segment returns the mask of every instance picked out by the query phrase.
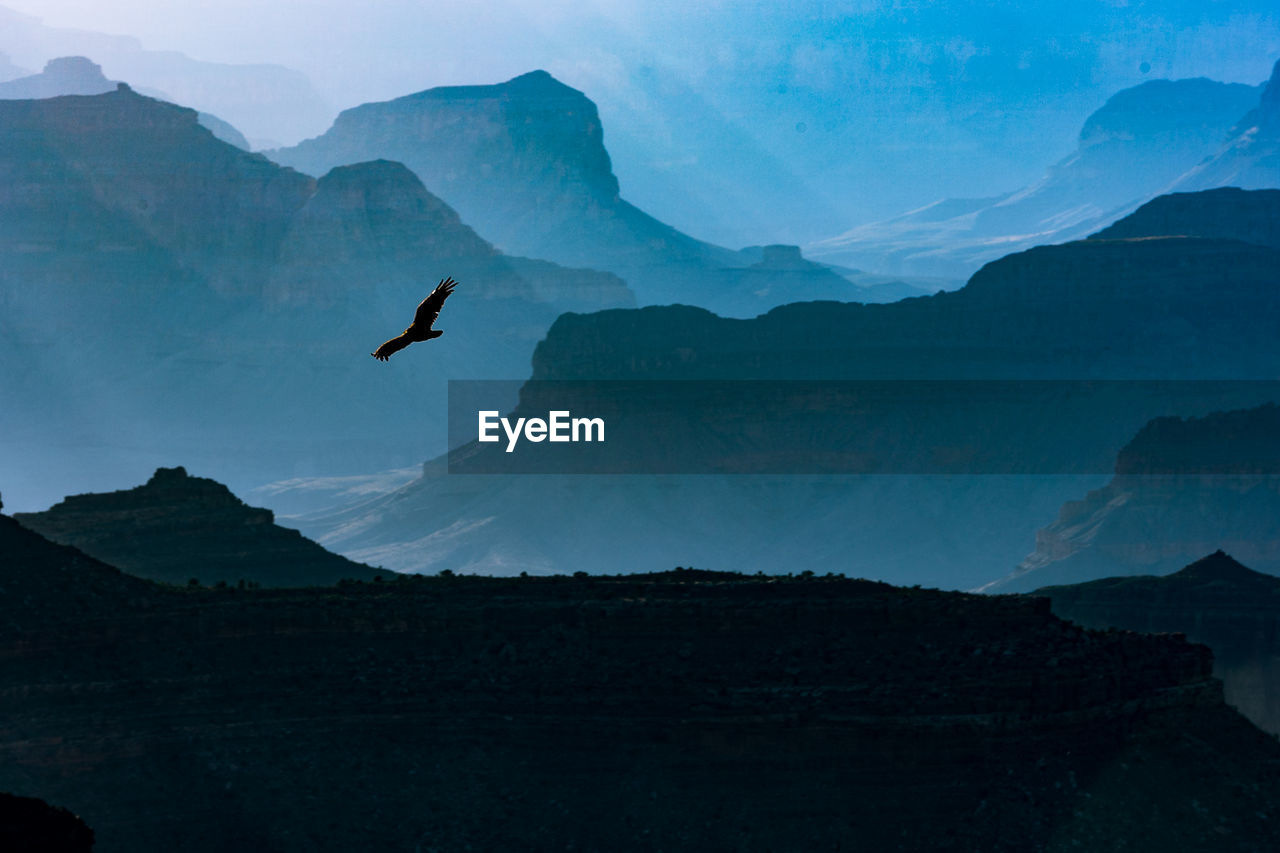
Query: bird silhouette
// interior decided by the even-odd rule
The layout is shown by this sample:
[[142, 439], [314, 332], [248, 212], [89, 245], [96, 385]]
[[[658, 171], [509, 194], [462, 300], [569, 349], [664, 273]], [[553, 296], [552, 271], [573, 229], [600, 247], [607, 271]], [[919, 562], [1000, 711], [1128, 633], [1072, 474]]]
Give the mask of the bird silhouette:
[[440, 282], [435, 288], [417, 307], [413, 321], [402, 334], [383, 343], [371, 354], [374, 358], [385, 361], [393, 354], [415, 342], [428, 340], [439, 337], [444, 331], [431, 328], [439, 316], [443, 303], [456, 287], [457, 282], [449, 277]]

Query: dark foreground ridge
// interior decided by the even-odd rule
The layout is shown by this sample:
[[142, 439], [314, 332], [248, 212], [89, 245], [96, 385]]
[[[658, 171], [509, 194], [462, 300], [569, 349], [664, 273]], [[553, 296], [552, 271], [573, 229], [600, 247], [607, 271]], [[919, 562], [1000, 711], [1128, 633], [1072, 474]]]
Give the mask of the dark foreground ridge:
[[[104, 594], [102, 609], [60, 617], [54, 605], [76, 582], [22, 596], [0, 595], [0, 616], [15, 627], [0, 637], [0, 789], [19, 790], [74, 809], [96, 830], [99, 852], [164, 850], [811, 850], [1273, 850], [1280, 813], [1280, 746], [1224, 705], [1207, 650], [1177, 637], [1086, 631], [1051, 616], [1046, 599], [976, 596], [830, 577], [731, 576], [686, 570], [643, 576], [520, 578], [434, 576], [347, 583], [328, 589], [219, 590], [156, 587], [136, 604]], [[39, 569], [0, 559], [0, 588]], [[36, 596], [47, 600], [43, 620], [22, 618]]]
[[1121, 628], [1138, 631], [1184, 631], [1193, 641], [1206, 644], [1213, 650], [1215, 675], [1224, 681], [1226, 700], [1262, 728], [1280, 735], [1280, 620], [1280, 577], [1251, 570], [1220, 550], [1172, 574], [1112, 577], [1073, 585], [1047, 587], [1036, 592], [1051, 599], [1055, 614], [1093, 628]]
[[65, 809], [52, 806], [38, 799], [0, 793], [0, 849], [14, 853], [88, 853], [93, 849], [94, 833], [80, 819]]

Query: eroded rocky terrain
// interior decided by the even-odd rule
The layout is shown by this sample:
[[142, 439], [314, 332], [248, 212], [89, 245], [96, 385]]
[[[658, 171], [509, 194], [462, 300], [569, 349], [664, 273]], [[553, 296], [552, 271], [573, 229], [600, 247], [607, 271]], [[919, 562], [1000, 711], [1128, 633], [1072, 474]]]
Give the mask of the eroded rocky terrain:
[[[79, 556], [3, 520], [3, 587], [25, 582], [25, 593], [0, 597], [9, 627], [0, 646], [0, 787], [66, 805], [95, 829], [99, 850], [659, 850], [895, 849], [906, 850], [1272, 850], [1280, 813], [1280, 746], [1225, 705], [1206, 650], [1177, 637], [1086, 631], [1051, 616], [1045, 599], [970, 596], [830, 577], [752, 577], [687, 570], [631, 577], [486, 578], [441, 576], [310, 590], [163, 589], [87, 564], [83, 582], [74, 575]], [[58, 610], [63, 597], [90, 581], [98, 584], [78, 609]], [[62, 566], [58, 584], [31, 586], [30, 577]]]

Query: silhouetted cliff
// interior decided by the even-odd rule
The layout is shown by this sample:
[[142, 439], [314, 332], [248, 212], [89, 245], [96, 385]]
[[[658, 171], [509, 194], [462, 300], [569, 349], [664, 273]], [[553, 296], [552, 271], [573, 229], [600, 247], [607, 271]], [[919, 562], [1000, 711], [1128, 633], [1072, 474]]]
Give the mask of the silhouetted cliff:
[[1280, 304], [1274, 297], [1280, 250], [1237, 242], [1256, 230], [1248, 211], [1280, 208], [1280, 194], [1234, 196], [1231, 202], [1248, 202], [1214, 240], [1175, 236], [1140, 240], [1091, 240], [1032, 249], [986, 264], [962, 290], [883, 305], [818, 303], [781, 306], [754, 320], [725, 319], [700, 309], [682, 306], [561, 316], [535, 352], [533, 379], [728, 378], [1270, 378], [1280, 371], [1280, 351], [1270, 330], [1280, 318]]
[[832, 578], [766, 579], [678, 571], [659, 575], [609, 578], [418, 578], [321, 590], [169, 590], [151, 611], [112, 606], [93, 618], [48, 618], [0, 640], [0, 717], [23, 736], [4, 741], [0, 788], [20, 780], [55, 801], [73, 803], [95, 827], [100, 852], [161, 850], [489, 849], [816, 849], [856, 845], [902, 850], [1233, 849], [1264, 849], [1280, 816], [1280, 747], [1223, 705], [1206, 650], [1178, 638], [1088, 632], [1053, 618], [1044, 600], [969, 596]]
[[89, 853], [93, 847], [94, 833], [81, 820], [65, 808], [51, 806], [39, 799], [0, 793], [0, 848], [13, 853]]
[[1280, 627], [1280, 578], [1250, 570], [1220, 550], [1168, 576], [1113, 577], [1067, 586], [1052, 586], [1036, 590], [1036, 594], [1051, 598], [1056, 615], [1091, 628], [1113, 627], [1146, 632], [1180, 632], [1214, 650], [1214, 674], [1223, 680], [1227, 701], [1264, 729], [1280, 734]]
[[0, 623], [7, 632], [37, 629], [41, 626], [97, 617], [114, 609], [142, 610], [153, 600], [155, 592], [154, 584], [126, 574], [93, 558], [74, 548], [52, 542], [9, 517], [0, 515], [0, 605], [4, 606]]
[[1161, 196], [1147, 203], [1122, 220], [1097, 233], [1092, 239], [1136, 239], [1173, 236], [1236, 240], [1280, 249], [1280, 190], [1259, 190], [1249, 191], [1229, 187], [1199, 192], [1181, 192]]
[[345, 578], [393, 577], [395, 573], [379, 571], [326, 551], [294, 530], [275, 525], [271, 510], [248, 507], [224, 486], [210, 479], [189, 476], [184, 468], [160, 468], [148, 482], [131, 490], [73, 496], [41, 513], [17, 513], [14, 520], [50, 539], [72, 547], [139, 577], [182, 585], [194, 578], [205, 584], [253, 582], [266, 586], [326, 586]]

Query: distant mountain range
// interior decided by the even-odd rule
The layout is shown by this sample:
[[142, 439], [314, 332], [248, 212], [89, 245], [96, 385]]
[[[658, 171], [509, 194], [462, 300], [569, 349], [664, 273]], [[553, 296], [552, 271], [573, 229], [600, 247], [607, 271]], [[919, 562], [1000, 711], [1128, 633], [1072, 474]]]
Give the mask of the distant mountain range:
[[[737, 316], [752, 316], [778, 304], [799, 300], [881, 301], [901, 293], [881, 293], [819, 264], [803, 261], [797, 248], [779, 259], [732, 251], [689, 237], [624, 201], [603, 142], [603, 131], [595, 104], [582, 93], [537, 70], [497, 85], [435, 88], [382, 103], [367, 104], [342, 112], [327, 133], [293, 147], [266, 152], [277, 162], [316, 176], [342, 164], [382, 158], [403, 162], [468, 222], [506, 252], [614, 272], [628, 282], [642, 304], [682, 302]], [[903, 285], [912, 296], [930, 291]]]
[[[1261, 210], [1280, 205], [1280, 194], [1219, 191], [1181, 195], [1159, 204], [1183, 207], [1178, 235], [1212, 231], [1213, 237], [1165, 235], [1167, 217], [1135, 212], [1124, 239], [1097, 239], [1029, 250], [988, 265], [959, 291], [883, 305], [813, 303], [784, 306], [751, 321], [724, 319], [695, 307], [657, 307], [561, 316], [534, 353], [534, 380], [1018, 380], [1269, 380], [1280, 373], [1280, 303], [1275, 298], [1280, 250], [1255, 242]], [[422, 479], [388, 495], [293, 521], [328, 547], [358, 559], [406, 571], [432, 571], [446, 565], [496, 573], [567, 568], [625, 572], [644, 559], [678, 560], [707, 567], [767, 570], [785, 555], [818, 568], [957, 587], [983, 574], [990, 581], [1024, 553], [1047, 502], [1104, 484], [1104, 479], [1061, 477], [863, 478], [811, 476], [612, 476], [444, 475], [445, 461], [428, 464]], [[1097, 419], [1082, 411], [1062, 428], [1111, 456], [1152, 416], [1169, 413], [1169, 400], [1158, 397], [1147, 411]], [[705, 435], [705, 427], [673, 421], [647, 448], [655, 461], [699, 450], [669, 444], [669, 437]], [[1227, 384], [1223, 393], [1241, 392], [1237, 406], [1265, 403], [1273, 387]], [[1181, 402], [1191, 415], [1231, 406], [1229, 396]], [[1022, 452], [1025, 438], [1008, 430], [1011, 422], [991, 433], [1011, 454]], [[551, 515], [575, 518], [574, 536], [550, 535]], [[759, 423], [760, 414], [734, 410], [723, 419]], [[1207, 220], [1193, 228], [1197, 211]]]
[[0, 51], [0, 82], [11, 80], [24, 76], [30, 73], [27, 69], [22, 68], [12, 63], [8, 55]]
[[[1171, 574], [1111, 577], [1070, 585], [1050, 586], [1035, 590], [1035, 594], [1050, 598], [1055, 614], [1083, 626], [1096, 629], [1117, 628], [1148, 633], [1181, 633], [1193, 642], [1206, 644], [1213, 650], [1215, 675], [1223, 680], [1227, 701], [1255, 723], [1274, 734], [1280, 731], [1280, 640], [1272, 629], [1280, 603], [1280, 578], [1247, 568], [1220, 549]], [[1275, 501], [1270, 502], [1274, 518]]]
[[166, 92], [176, 102], [218, 116], [242, 130], [261, 147], [263, 141], [289, 142], [322, 130], [334, 113], [303, 73], [273, 64], [240, 65], [199, 61], [176, 51], [144, 49], [137, 39], [82, 30], [47, 26], [37, 19], [0, 6], [0, 49], [19, 66], [38, 69], [55, 57], [86, 56], [101, 64], [109, 78], [126, 81], [142, 90]]
[[[196, 112], [147, 98], [123, 87], [103, 95], [0, 101], [0, 335], [8, 369], [0, 383], [0, 419], [14, 450], [0, 465], [9, 494], [26, 493], [29, 509], [76, 490], [112, 488], [179, 459], [238, 487], [302, 473], [358, 473], [417, 462], [444, 450], [440, 435], [447, 378], [524, 375], [533, 346], [559, 313], [635, 304], [631, 292], [613, 275], [501, 255], [402, 166], [381, 161], [345, 167], [317, 181], [226, 144], [198, 124]], [[422, 345], [381, 366], [367, 354], [407, 325], [419, 300], [447, 273], [463, 282], [440, 323], [449, 346]]]
[[[120, 83], [106, 79], [99, 65], [84, 57], [61, 57], [49, 61], [41, 73], [22, 77], [0, 83], [0, 99], [37, 99], [68, 95], [97, 95], [115, 90]], [[218, 138], [244, 150], [249, 150], [250, 144], [239, 131], [226, 122], [208, 113], [199, 112], [199, 123], [208, 129]], [[173, 100], [163, 92], [143, 90], [143, 93], [164, 100]]]
[[807, 250], [818, 260], [901, 274], [966, 275], [998, 257], [1036, 245], [1079, 239], [1117, 220], [1159, 194], [1234, 186], [1252, 189], [1280, 187], [1277, 153], [1280, 149], [1280, 66], [1278, 62], [1270, 82], [1261, 87], [1218, 83], [1205, 79], [1152, 81], [1116, 94], [1084, 124], [1076, 152], [1049, 169], [1040, 181], [1014, 193], [986, 199], [948, 199], [889, 220], [858, 227], [841, 236], [813, 244]]
[[1234, 186], [1246, 189], [1280, 188], [1280, 63], [1278, 61], [1257, 105], [1240, 119], [1232, 129], [1225, 144], [1208, 160], [1199, 164], [1179, 180], [1173, 189], [1190, 191], [1220, 186]]
[[247, 506], [221, 484], [208, 478], [192, 477], [182, 468], [159, 469], [145, 484], [129, 490], [72, 496], [41, 513], [16, 513], [13, 520], [55, 542], [73, 547], [137, 577], [183, 585], [194, 579], [205, 585], [330, 586], [344, 579], [391, 579], [395, 574], [376, 570], [331, 553], [292, 530], [275, 525], [272, 511]]
[[1028, 591], [1042, 586], [1079, 583], [1110, 576], [1167, 575], [1206, 551], [1224, 548], [1262, 571], [1280, 574], [1280, 406], [1266, 405], [1257, 408], [1212, 413], [1200, 418], [1162, 418], [1147, 424], [1118, 454], [1114, 477], [1106, 486], [1063, 505], [1056, 520], [1036, 533], [1036, 547], [1011, 574], [983, 588], [988, 592]]

